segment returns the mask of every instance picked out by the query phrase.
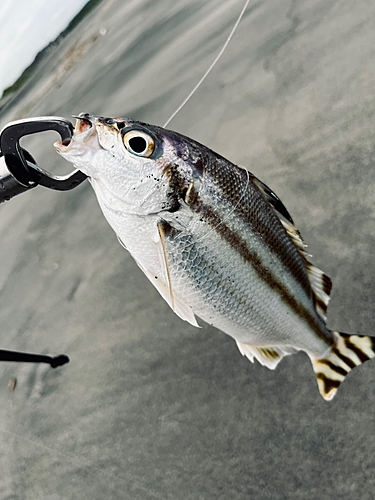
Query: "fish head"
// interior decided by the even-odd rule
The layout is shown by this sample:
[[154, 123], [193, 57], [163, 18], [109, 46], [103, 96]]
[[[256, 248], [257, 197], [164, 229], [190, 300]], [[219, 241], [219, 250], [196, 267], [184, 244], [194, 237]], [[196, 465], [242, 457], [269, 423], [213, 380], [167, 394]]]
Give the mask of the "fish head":
[[166, 210], [173, 210], [176, 205], [176, 191], [189, 184], [189, 178], [192, 174], [189, 149], [184, 137], [162, 128], [127, 119], [102, 118], [82, 113], [78, 117], [73, 137], [70, 141], [54, 143], [59, 154], [88, 176], [95, 190], [100, 203], [110, 207], [111, 209], [139, 215], [145, 215]]

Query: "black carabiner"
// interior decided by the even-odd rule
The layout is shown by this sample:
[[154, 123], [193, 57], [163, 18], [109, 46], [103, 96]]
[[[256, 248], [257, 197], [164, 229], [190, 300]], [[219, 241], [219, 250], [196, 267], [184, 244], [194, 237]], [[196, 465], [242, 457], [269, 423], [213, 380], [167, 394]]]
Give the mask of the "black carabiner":
[[4, 160], [0, 166], [0, 203], [9, 199], [38, 185], [41, 185], [50, 189], [63, 191], [73, 189], [88, 177], [77, 169], [67, 176], [54, 176], [49, 173], [38, 166], [30, 153], [20, 146], [19, 141], [24, 136], [41, 132], [53, 130], [59, 133], [62, 142], [70, 140], [73, 134], [73, 126], [66, 118], [50, 116], [52, 117], [38, 117], [19, 120], [10, 123], [5, 126], [0, 133], [0, 156], [4, 157]]

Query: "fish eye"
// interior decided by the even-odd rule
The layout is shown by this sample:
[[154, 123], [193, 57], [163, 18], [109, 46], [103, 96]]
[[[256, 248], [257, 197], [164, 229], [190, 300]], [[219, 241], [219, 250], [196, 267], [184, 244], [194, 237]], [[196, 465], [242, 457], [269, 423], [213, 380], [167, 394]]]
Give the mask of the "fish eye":
[[140, 156], [149, 157], [153, 153], [155, 148], [155, 144], [153, 138], [149, 135], [141, 131], [137, 130], [133, 130], [126, 133], [123, 138], [123, 142], [126, 148], [130, 153]]

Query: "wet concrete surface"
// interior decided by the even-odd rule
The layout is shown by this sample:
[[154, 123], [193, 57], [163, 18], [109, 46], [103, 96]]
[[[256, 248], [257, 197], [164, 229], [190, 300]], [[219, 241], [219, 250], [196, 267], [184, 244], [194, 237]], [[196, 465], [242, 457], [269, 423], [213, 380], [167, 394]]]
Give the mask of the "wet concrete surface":
[[[319, 395], [310, 362], [303, 353], [285, 358], [275, 372], [243, 359], [232, 339], [211, 327], [196, 329], [176, 317], [125, 251], [103, 217], [87, 181], [72, 192], [58, 193], [39, 187], [0, 206], [0, 344], [2, 348], [71, 356], [70, 364], [56, 370], [43, 366], [0, 364], [1, 499], [222, 499], [371, 500], [375, 485], [375, 362], [370, 362], [350, 374], [331, 403], [324, 402]], [[268, 2], [252, 1], [236, 34], [216, 68], [169, 127], [200, 141], [234, 162], [245, 166], [273, 189], [285, 203], [314, 257], [313, 262], [332, 278], [334, 285], [328, 316], [329, 328], [351, 333], [375, 334], [375, 266], [373, 261], [375, 237], [374, 101], [375, 91], [375, 4], [365, 1], [272, 0]], [[67, 117], [83, 111], [108, 116], [126, 116], [162, 125], [189, 92], [217, 54], [244, 2], [223, 1], [134, 1], [106, 1], [73, 32], [47, 61], [26, 95], [1, 120], [0, 126], [22, 116], [58, 115]], [[71, 168], [53, 151], [54, 134], [42, 134], [27, 141], [27, 147], [43, 166], [59, 174]], [[7, 386], [14, 377], [18, 381], [13, 391]]]

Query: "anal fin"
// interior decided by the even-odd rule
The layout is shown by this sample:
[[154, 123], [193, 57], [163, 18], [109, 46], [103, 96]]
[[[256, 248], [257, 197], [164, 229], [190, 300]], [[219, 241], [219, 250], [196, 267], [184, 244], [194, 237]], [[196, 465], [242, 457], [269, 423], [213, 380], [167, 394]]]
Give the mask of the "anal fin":
[[246, 356], [251, 362], [254, 362], [254, 358], [257, 359], [260, 364], [269, 368], [270, 369], [275, 369], [278, 364], [284, 356], [292, 354], [298, 351], [292, 347], [286, 346], [267, 347], [255, 346], [249, 344], [236, 341], [238, 347], [242, 355]]

